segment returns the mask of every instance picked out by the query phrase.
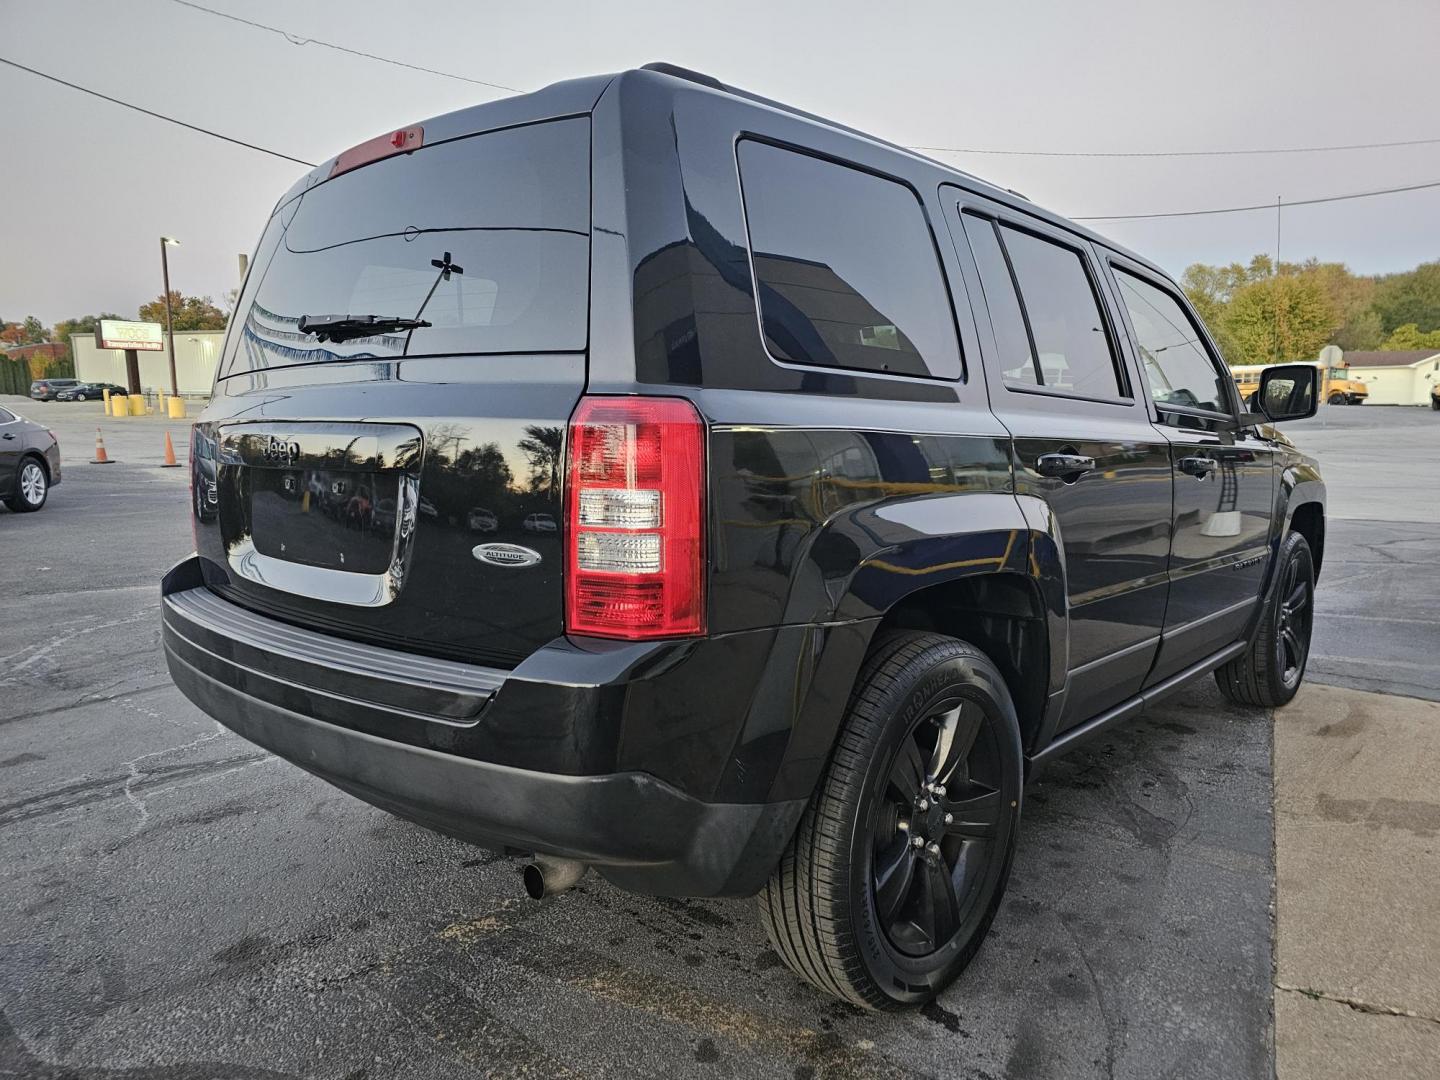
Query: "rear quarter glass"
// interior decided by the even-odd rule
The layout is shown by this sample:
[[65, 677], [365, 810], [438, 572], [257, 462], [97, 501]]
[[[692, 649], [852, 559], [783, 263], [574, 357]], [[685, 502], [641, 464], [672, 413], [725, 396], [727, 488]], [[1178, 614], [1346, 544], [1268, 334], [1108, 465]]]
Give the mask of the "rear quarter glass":
[[[276, 211], [257, 250], [257, 265], [238, 308], [246, 314], [229, 341], [221, 377], [259, 369], [337, 360], [449, 354], [578, 351], [585, 347], [588, 316], [590, 154], [589, 119], [572, 118], [475, 135], [374, 162], [320, 184]], [[298, 330], [301, 315], [374, 315], [424, 319], [430, 327], [325, 343]]]

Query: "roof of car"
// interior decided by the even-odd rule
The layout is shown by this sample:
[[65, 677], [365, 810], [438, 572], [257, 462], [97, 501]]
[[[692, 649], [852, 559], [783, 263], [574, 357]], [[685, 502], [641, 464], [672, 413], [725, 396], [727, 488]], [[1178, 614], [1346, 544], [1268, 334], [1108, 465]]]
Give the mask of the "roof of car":
[[[868, 141], [943, 172], [987, 198], [1074, 232], [1164, 274], [1163, 270], [1147, 258], [1074, 221], [1038, 205], [1016, 191], [978, 177], [912, 149], [839, 122], [722, 82], [713, 76], [668, 63], [658, 62], [617, 73], [582, 77], [550, 84], [534, 91], [478, 104], [422, 121], [426, 144], [508, 126], [591, 112], [607, 88], [618, 79], [648, 79], [669, 81], [677, 91], [683, 87], [736, 97], [758, 107], [781, 111]], [[313, 168], [277, 203], [277, 208], [313, 185], [327, 180], [338, 154]]]

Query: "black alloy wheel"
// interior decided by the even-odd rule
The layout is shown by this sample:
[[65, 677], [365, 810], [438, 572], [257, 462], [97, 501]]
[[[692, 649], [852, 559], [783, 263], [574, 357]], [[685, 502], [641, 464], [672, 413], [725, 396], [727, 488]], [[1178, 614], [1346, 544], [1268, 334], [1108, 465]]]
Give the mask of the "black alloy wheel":
[[1276, 668], [1285, 687], [1293, 693], [1298, 687], [1308, 659], [1313, 621], [1313, 574], [1310, 570], [1310, 558], [1307, 546], [1302, 558], [1298, 552], [1293, 552], [1282, 568], [1279, 589], [1280, 600], [1275, 625]]
[[1313, 627], [1315, 571], [1312, 552], [1303, 534], [1291, 531], [1280, 544], [1276, 559], [1274, 591], [1267, 595], [1259, 624], [1245, 652], [1216, 670], [1216, 681], [1224, 697], [1239, 704], [1268, 707], [1284, 706], [1294, 697], [1302, 683], [1309, 654]]
[[792, 840], [759, 899], [762, 921], [778, 954], [794, 972], [826, 993], [869, 1009], [891, 1009], [923, 1004], [952, 982], [976, 954], [1000, 904], [1015, 848], [1023, 783], [1023, 757], [1018, 719], [1004, 678], [985, 653], [963, 641], [933, 633], [893, 630], [877, 641], [859, 674], [832, 755]]
[[953, 694], [941, 697], [904, 737], [890, 769], [884, 794], [876, 809], [872, 826], [871, 893], [878, 920], [892, 946], [909, 957], [930, 955], [950, 942], [983, 892], [984, 879], [997, 868], [990, 856], [1001, 814], [1000, 763], [993, 735], [985, 730], [982, 704]]

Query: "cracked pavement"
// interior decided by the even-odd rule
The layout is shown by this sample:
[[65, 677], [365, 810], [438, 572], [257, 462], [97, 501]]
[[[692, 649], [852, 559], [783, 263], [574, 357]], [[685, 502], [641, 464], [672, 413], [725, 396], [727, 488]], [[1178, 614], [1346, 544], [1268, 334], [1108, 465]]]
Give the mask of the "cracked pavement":
[[[1014, 876], [990, 938], [961, 982], [919, 1013], [864, 1014], [815, 994], [790, 976], [767, 945], [750, 902], [687, 902], [628, 896], [596, 878], [544, 905], [525, 900], [514, 861], [429, 833], [368, 807], [220, 729], [170, 686], [159, 647], [158, 576], [189, 549], [185, 474], [134, 463], [87, 467], [94, 421], [57, 413], [67, 477], [41, 515], [0, 517], [0, 846], [0, 1075], [177, 1080], [181, 1078], [562, 1076], [1091, 1078], [1262, 1077], [1272, 1072], [1272, 725], [1266, 712], [1226, 707], [1207, 681], [1060, 763], [1029, 791]], [[1352, 550], [1337, 530], [1335, 559]]]

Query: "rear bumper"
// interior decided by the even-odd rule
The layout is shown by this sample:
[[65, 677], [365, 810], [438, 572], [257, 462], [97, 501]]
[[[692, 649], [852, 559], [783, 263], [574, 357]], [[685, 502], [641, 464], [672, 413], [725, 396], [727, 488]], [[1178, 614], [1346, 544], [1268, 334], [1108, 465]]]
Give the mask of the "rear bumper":
[[[486, 725], [486, 703], [500, 694], [514, 673], [422, 658], [352, 643], [262, 618], [206, 591], [192, 558], [167, 575], [162, 612], [166, 658], [174, 681], [192, 702], [238, 734], [371, 804], [444, 833], [492, 848], [509, 847], [583, 860], [620, 886], [633, 891], [674, 896], [750, 895], [764, 883], [793, 831], [807, 800], [771, 802], [712, 802], [697, 798], [641, 770], [580, 775], [517, 767], [436, 748], [379, 734], [382, 723], [437, 726], [461, 734]], [[605, 728], [604, 718], [570, 715], [566, 721], [580, 730]], [[615, 701], [608, 693], [578, 696], [575, 701]]]
[[46, 462], [49, 475], [49, 486], [53, 488], [60, 485], [62, 481], [62, 472], [60, 451], [58, 441], [45, 451]]

